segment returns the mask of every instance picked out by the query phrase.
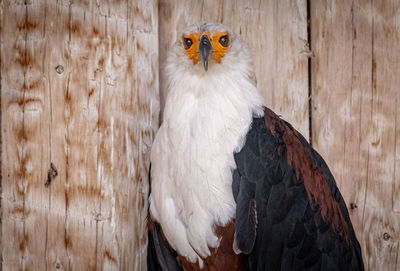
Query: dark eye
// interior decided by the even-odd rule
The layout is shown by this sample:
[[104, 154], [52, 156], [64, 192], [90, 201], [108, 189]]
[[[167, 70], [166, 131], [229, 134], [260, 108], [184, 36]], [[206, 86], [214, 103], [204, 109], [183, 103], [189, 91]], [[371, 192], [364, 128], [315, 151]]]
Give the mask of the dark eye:
[[229, 44], [229, 37], [227, 35], [223, 35], [225, 36], [220, 37], [219, 42], [222, 46], [227, 47]]
[[192, 39], [188, 38], [184, 38], [183, 42], [184, 46], [185, 49], [189, 49], [192, 45], [193, 43]]

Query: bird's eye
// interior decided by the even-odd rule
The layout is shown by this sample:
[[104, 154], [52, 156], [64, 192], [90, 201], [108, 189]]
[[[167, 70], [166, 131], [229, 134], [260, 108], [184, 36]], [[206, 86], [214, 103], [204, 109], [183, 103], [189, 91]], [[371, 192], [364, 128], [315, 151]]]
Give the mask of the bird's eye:
[[223, 35], [225, 36], [220, 37], [219, 42], [222, 46], [227, 47], [229, 44], [229, 39], [228, 35]]
[[183, 42], [184, 46], [185, 49], [189, 49], [192, 45], [193, 43], [192, 39], [188, 38], [184, 38]]

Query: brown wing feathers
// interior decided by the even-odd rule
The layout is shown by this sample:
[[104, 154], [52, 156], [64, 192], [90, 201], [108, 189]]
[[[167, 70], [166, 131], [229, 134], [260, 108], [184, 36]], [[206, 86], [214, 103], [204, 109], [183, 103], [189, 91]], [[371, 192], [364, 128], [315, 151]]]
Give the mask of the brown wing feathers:
[[299, 133], [289, 124], [280, 119], [274, 112], [267, 108], [265, 108], [264, 113], [265, 124], [272, 133], [279, 132], [286, 146], [286, 155], [288, 163], [294, 168], [297, 177], [302, 179], [310, 202], [313, 202], [319, 206], [319, 211], [326, 222], [331, 224], [335, 231], [341, 232], [344, 238], [348, 241], [348, 227], [338, 204], [332, 195], [326, 180], [325, 176], [319, 167], [314, 162], [311, 158], [310, 155], [301, 142], [299, 138]]

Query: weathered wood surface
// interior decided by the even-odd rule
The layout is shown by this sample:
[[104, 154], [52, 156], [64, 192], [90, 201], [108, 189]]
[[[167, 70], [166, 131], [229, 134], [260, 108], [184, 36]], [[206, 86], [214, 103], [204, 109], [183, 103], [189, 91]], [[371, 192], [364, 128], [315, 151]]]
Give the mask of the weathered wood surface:
[[164, 80], [162, 68], [165, 63], [168, 51], [185, 27], [199, 21], [211, 21], [220, 22], [230, 27], [248, 43], [254, 57], [258, 88], [264, 97], [266, 104], [289, 121], [308, 138], [309, 132], [308, 93], [307, 15], [306, 0], [293, 1], [289, 0], [280, 1], [270, 0], [228, 1], [200, 0], [181, 1], [159, 0], [159, 15], [160, 71], [161, 103], [165, 100], [167, 94], [163, 84]]
[[[147, 211], [147, 185], [148, 155], [154, 132], [158, 124], [158, 15], [156, 1], [46, 1], [42, 0], [22, 1], [0, 1], [1, 29], [1, 50], [2, 196], [1, 202], [2, 214], [2, 270], [145, 270], [145, 245], [147, 241], [144, 222]], [[51, 162], [59, 174], [45, 186]]]
[[[259, 89], [265, 98], [265, 103], [286, 118], [307, 137], [311, 131], [313, 144], [327, 161], [349, 206], [354, 226], [362, 246], [367, 270], [400, 270], [400, 90], [400, 2], [395, 0], [310, 1], [311, 21], [311, 46], [315, 56], [311, 61], [311, 124], [309, 120], [307, 24], [306, 1], [241, 0], [233, 1], [190, 0], [184, 1], [160, 0], [157, 7], [157, 1], [86, 1], [0, 0], [1, 118], [2, 156], [2, 200], [1, 249], [3, 270], [101, 270], [145, 270], [145, 234], [143, 225], [146, 207], [148, 152], [158, 121], [158, 60], [163, 66], [169, 48], [184, 27], [200, 20], [223, 22], [247, 41], [254, 56]], [[57, 167], [58, 175], [45, 187], [51, 162]], [[161, 95], [166, 95], [161, 71]]]
[[355, 230], [362, 246], [366, 270], [400, 270], [399, 244], [400, 240], [400, 155], [399, 151], [400, 133], [399, 127], [400, 85], [400, 2], [395, 0], [375, 1], [366, 0], [336, 1], [311, 1], [311, 46], [316, 56], [312, 60], [312, 137], [314, 145], [327, 161], [335, 176], [346, 202], [354, 207], [350, 211]]

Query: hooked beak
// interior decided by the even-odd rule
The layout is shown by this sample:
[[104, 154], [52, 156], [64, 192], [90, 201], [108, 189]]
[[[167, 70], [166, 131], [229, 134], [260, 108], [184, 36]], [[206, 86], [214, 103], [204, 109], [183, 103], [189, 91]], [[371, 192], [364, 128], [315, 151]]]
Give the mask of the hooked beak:
[[208, 58], [211, 52], [211, 48], [212, 49], [210, 41], [207, 35], [203, 35], [201, 38], [199, 47], [199, 51], [202, 58], [203, 64], [205, 71], [209, 70], [208, 69]]

